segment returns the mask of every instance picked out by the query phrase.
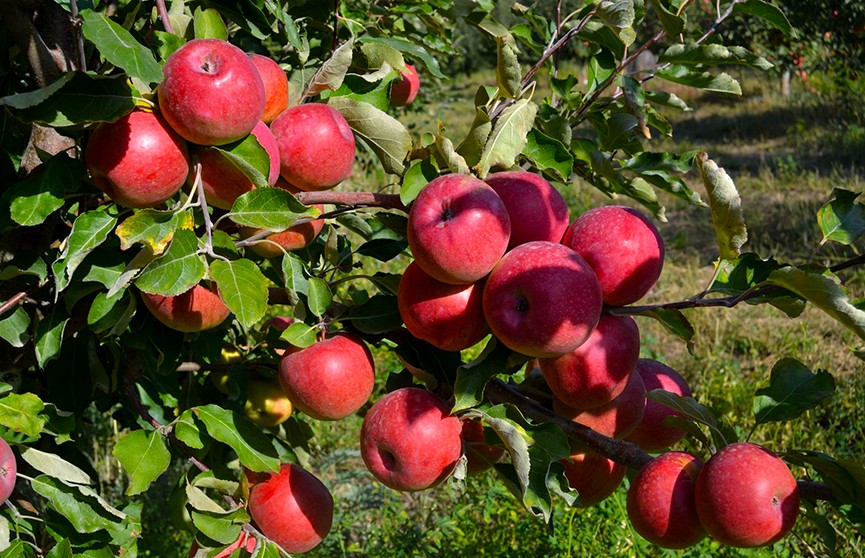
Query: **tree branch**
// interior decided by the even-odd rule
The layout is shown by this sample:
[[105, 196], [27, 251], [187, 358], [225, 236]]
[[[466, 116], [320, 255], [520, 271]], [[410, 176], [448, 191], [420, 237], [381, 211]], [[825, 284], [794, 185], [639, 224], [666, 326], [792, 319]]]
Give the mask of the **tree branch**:
[[163, 25], [164, 29], [171, 34], [176, 34], [172, 24], [166, 7], [165, 0], [156, 0], [156, 4], [157, 8], [158, 16]]
[[390, 194], [367, 192], [345, 192], [323, 191], [301, 191], [294, 195], [298, 200], [305, 205], [330, 204], [342, 205], [379, 207], [387, 209], [397, 209], [404, 212], [408, 212], [408, 208], [401, 202], [399, 194]]

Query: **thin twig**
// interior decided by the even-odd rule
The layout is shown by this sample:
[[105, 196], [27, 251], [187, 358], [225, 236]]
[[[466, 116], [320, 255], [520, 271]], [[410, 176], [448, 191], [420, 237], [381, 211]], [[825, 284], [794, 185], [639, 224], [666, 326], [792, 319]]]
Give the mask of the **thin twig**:
[[166, 31], [171, 34], [176, 34], [172, 24], [166, 7], [165, 0], [156, 0], [156, 4], [159, 18], [163, 25]]
[[20, 303], [28, 297], [29, 291], [21, 291], [12, 296], [12, 297], [1, 305], [0, 306], [0, 316]]
[[294, 196], [303, 204], [307, 206], [325, 204], [347, 205], [356, 207], [361, 206], [379, 207], [387, 209], [397, 209], [406, 212], [408, 208], [401, 202], [399, 194], [389, 194], [368, 192], [301, 191]]

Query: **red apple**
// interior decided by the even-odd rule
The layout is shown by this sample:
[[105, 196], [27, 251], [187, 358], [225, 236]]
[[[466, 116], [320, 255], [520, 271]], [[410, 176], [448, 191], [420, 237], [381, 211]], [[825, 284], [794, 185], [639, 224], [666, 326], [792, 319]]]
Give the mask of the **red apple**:
[[[625, 438], [628, 440], [637, 443], [647, 452], [656, 452], [663, 451], [684, 437], [685, 431], [678, 428], [666, 426], [662, 423], [669, 416], [675, 416], [679, 413], [655, 401], [647, 400], [643, 419], [634, 431]], [[641, 375], [647, 392], [657, 389], [661, 389], [685, 397], [691, 397], [692, 393], [685, 379], [675, 370], [657, 361], [649, 359], [639, 359], [635, 372]]]
[[454, 285], [440, 282], [424, 272], [415, 260], [406, 268], [400, 281], [397, 297], [399, 311], [408, 330], [416, 337], [444, 350], [459, 351], [468, 348], [482, 340], [490, 332], [484, 316], [482, 302], [483, 286], [480, 282], [467, 285]]
[[692, 455], [682, 452], [671, 452], [662, 454], [647, 465], [635, 476], [627, 495], [627, 512], [633, 527], [643, 538], [656, 545], [664, 548], [683, 549], [694, 545], [706, 536], [706, 531], [698, 517], [695, 502], [695, 487], [702, 462]]
[[796, 480], [783, 460], [765, 448], [751, 443], [734, 443], [718, 451], [702, 468], [696, 482], [696, 510], [702, 523], [711, 536], [721, 543], [730, 546], [747, 548], [771, 545], [785, 536], [795, 524], [799, 511], [800, 497]]
[[141, 296], [145, 305], [155, 318], [168, 327], [183, 332], [198, 332], [214, 328], [223, 322], [229, 315], [230, 311], [220, 297], [215, 284], [210, 288], [198, 284], [180, 295], [170, 296], [141, 292]]
[[484, 182], [470, 175], [460, 174], [448, 174], [434, 179], [423, 188], [411, 206], [408, 222], [407, 239], [414, 258], [425, 272], [441, 282], [455, 284], [468, 284], [476, 282], [488, 274], [506, 251], [511, 229], [506, 207], [494, 190]]
[[578, 507], [586, 507], [594, 505], [609, 497], [620, 485], [627, 471], [627, 467], [617, 463], [597, 453], [589, 451], [589, 452], [572, 454], [567, 460], [562, 460], [569, 486], [577, 491], [579, 495]]
[[249, 490], [248, 509], [250, 516], [261, 532], [287, 552], [292, 554], [307, 552], [319, 544], [328, 534], [332, 526], [334, 506], [332, 495], [319, 479], [298, 465], [283, 463], [278, 473], [246, 473], [248, 481], [251, 485]]
[[601, 291], [594, 273], [582, 258], [572, 250], [560, 244], [542, 241], [535, 241], [518, 246], [506, 254], [490, 273], [483, 293], [483, 305], [488, 324], [496, 337], [512, 350], [534, 357], [557, 357], [574, 350], [585, 342], [598, 324], [602, 307]]
[[554, 395], [570, 407], [588, 409], [605, 405], [622, 392], [638, 361], [640, 349], [640, 334], [636, 322], [629, 316], [618, 317], [609, 315], [602, 315], [596, 328], [585, 342], [574, 350], [559, 357], [539, 359], [539, 365], [548, 384]]
[[17, 472], [17, 461], [10, 445], [4, 439], [0, 438], [0, 504], [4, 503], [11, 495], [15, 487]]
[[[247, 553], [252, 554], [255, 549], [256, 543], [256, 539], [245, 532], [241, 532], [241, 533], [237, 540], [229, 545], [213, 556], [213, 558], [229, 558], [235, 550], [243, 548]], [[194, 541], [188, 555], [188, 558], [194, 558], [200, 549], [198, 543]]]
[[[201, 165], [201, 178], [208, 205], [229, 210], [237, 198], [255, 187], [251, 179], [229, 159], [219, 151], [211, 147], [195, 150]], [[267, 178], [268, 184], [275, 185], [279, 176], [279, 155], [278, 146], [275, 138], [268, 127], [262, 122], [258, 122], [251, 132], [266, 151], [270, 159], [270, 168]], [[195, 179], [194, 173], [190, 173], [188, 182], [193, 185]]]
[[560, 242], [570, 222], [567, 204], [559, 192], [546, 180], [538, 174], [524, 171], [508, 171], [491, 174], [484, 181], [493, 188], [503, 201], [507, 209], [511, 224], [510, 248], [527, 242], [540, 240], [554, 242]]
[[277, 426], [289, 418], [292, 412], [292, 403], [285, 394], [279, 382], [275, 380], [252, 378], [246, 382], [246, 401], [244, 407], [244, 415], [257, 425], [266, 428]]
[[590, 210], [574, 221], [565, 233], [562, 243], [573, 249], [583, 257], [595, 271], [603, 291], [605, 305], [619, 306], [633, 303], [645, 296], [654, 285], [661, 274], [665, 252], [663, 241], [654, 225], [638, 211], [622, 206], [605, 206]]
[[311, 191], [330, 189], [346, 179], [351, 173], [355, 155], [355, 140], [352, 130], [342, 115], [330, 106], [318, 103], [310, 103], [292, 107], [279, 114], [270, 125], [279, 146], [281, 176], [290, 184], [302, 190]]
[[558, 415], [588, 427], [604, 435], [617, 438], [623, 438], [629, 435], [641, 422], [645, 411], [646, 403], [646, 390], [640, 374], [632, 373], [626, 383], [624, 390], [615, 398], [606, 404], [592, 409], [583, 410], [570, 407], [563, 403], [556, 397], [553, 401], [553, 409]]
[[462, 419], [462, 431], [461, 435], [467, 460], [467, 474], [475, 474], [484, 471], [490, 468], [501, 459], [504, 454], [504, 448], [500, 446], [490, 445], [486, 443], [483, 423], [478, 419]]
[[416, 68], [410, 64], [405, 64], [406, 70], [401, 73], [401, 77], [392, 82], [390, 93], [390, 104], [395, 107], [400, 106], [406, 106], [412, 103], [415, 99], [418, 93], [420, 85], [419, 77]]
[[186, 142], [172, 130], [161, 116], [140, 110], [135, 110], [112, 123], [102, 123], [95, 130], [87, 143], [85, 151], [85, 162], [95, 185], [117, 203], [126, 207], [137, 208], [152, 207], [160, 205], [173, 196], [185, 183], [189, 171], [188, 150]]
[[285, 354], [280, 361], [279, 372], [280, 381], [286, 394], [297, 409], [318, 420], [339, 420], [355, 412], [368, 401], [374, 386], [374, 364], [370, 351], [361, 339], [352, 334], [343, 332], [334, 334], [302, 350]]
[[242, 50], [226, 41], [218, 39], [196, 39], [188, 42], [169, 56], [163, 68], [164, 80], [157, 89], [160, 111], [174, 130], [187, 140], [201, 145], [222, 145], [238, 140], [248, 135], [262, 118], [266, 100], [263, 82], [255, 65]]
[[462, 424], [459, 418], [451, 415], [447, 406], [433, 394], [420, 388], [409, 387], [396, 390], [386, 395], [374, 404], [363, 421], [361, 432], [361, 454], [366, 466], [376, 479], [386, 486], [399, 491], [418, 491], [433, 487], [441, 482], [452, 473], [462, 453]]
[[289, 85], [288, 79], [286, 74], [276, 61], [267, 56], [251, 53], [248, 56], [256, 67], [263, 82], [265, 93], [265, 107], [261, 120], [267, 124], [271, 123], [274, 118], [288, 107]]
[[[268, 242], [257, 242], [250, 245], [250, 249], [261, 256], [267, 258], [281, 257], [285, 251], [294, 251], [307, 247], [321, 232], [325, 223], [325, 219], [314, 219], [293, 226], [283, 231], [270, 234], [262, 238]], [[299, 190], [289, 184], [283, 179], [279, 178], [275, 185], [296, 194]], [[245, 238], [258, 234], [262, 230], [248, 227], [243, 227], [240, 234]], [[324, 206], [319, 204], [314, 205], [320, 212], [324, 212]]]

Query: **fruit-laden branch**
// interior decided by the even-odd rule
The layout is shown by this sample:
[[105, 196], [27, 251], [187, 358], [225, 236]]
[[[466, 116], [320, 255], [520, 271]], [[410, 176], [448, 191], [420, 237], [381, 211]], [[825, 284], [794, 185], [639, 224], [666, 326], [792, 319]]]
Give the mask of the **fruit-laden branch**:
[[408, 211], [407, 207], [403, 204], [398, 194], [389, 194], [369, 192], [346, 192], [324, 191], [302, 191], [294, 195], [304, 205], [328, 204], [343, 205], [358, 207], [366, 206], [371, 207], [380, 207], [386, 209], [396, 209], [404, 212]]

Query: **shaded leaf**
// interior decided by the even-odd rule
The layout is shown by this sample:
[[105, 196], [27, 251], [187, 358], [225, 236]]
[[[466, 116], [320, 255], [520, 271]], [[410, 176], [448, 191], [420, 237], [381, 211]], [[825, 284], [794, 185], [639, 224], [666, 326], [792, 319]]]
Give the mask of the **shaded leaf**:
[[364, 35], [356, 39], [362, 43], [377, 43], [387, 45], [403, 53], [408, 54], [413, 58], [422, 61], [428, 71], [437, 78], [443, 78], [447, 77], [441, 71], [437, 59], [431, 55], [428, 51], [419, 45], [409, 40], [398, 37], [383, 37]]
[[112, 451], [112, 455], [119, 461], [131, 479], [126, 491], [126, 495], [134, 495], [145, 491], [170, 465], [171, 457], [167, 447], [165, 438], [156, 431], [138, 430], [127, 433], [118, 441]]
[[678, 337], [686, 342], [689, 353], [694, 354], [694, 341], [695, 331], [693, 326], [681, 311], [677, 309], [656, 308], [638, 313], [638, 315], [650, 317], [658, 321], [664, 328], [668, 332]]
[[18, 306], [12, 312], [8, 312], [0, 317], [0, 339], [3, 339], [15, 348], [20, 348], [26, 345], [30, 340], [30, 335], [28, 331], [31, 322], [30, 317], [22, 307]]
[[404, 175], [400, 191], [400, 199], [403, 204], [407, 206], [414, 200], [422, 189], [432, 180], [438, 176], [438, 169], [427, 159], [419, 161], [415, 161]]
[[167, 251], [163, 255], [147, 264], [134, 283], [143, 292], [168, 296], [176, 296], [189, 290], [205, 277], [207, 270], [204, 258], [198, 251], [198, 239], [193, 231], [184, 229], [177, 229]]
[[333, 97], [328, 100], [328, 105], [339, 111], [359, 138], [369, 146], [379, 159], [385, 171], [390, 174], [402, 175], [404, 169], [404, 161], [412, 146], [411, 137], [403, 124], [383, 111], [370, 104], [345, 97]]
[[264, 316], [268, 301], [268, 281], [256, 264], [249, 259], [231, 260], [232, 261], [216, 260], [210, 265], [210, 275], [217, 284], [222, 299], [245, 329], [249, 329]]
[[464, 139], [457, 147], [457, 151], [465, 160], [467, 165], [473, 167], [478, 164], [483, 153], [484, 147], [492, 130], [492, 122], [489, 116], [483, 107], [477, 107], [474, 119], [469, 131]]
[[823, 235], [822, 244], [829, 240], [849, 245], [865, 232], [865, 206], [855, 201], [860, 194], [839, 188], [834, 188], [829, 201], [820, 208], [817, 213], [817, 220]]
[[483, 393], [488, 382], [498, 374], [512, 374], [529, 360], [529, 357], [513, 351], [500, 342], [494, 337], [490, 337], [480, 355], [469, 363], [458, 367], [454, 391], [455, 402], [451, 412], [455, 413], [475, 406], [483, 400]]
[[210, 512], [206, 512], [195, 510], [191, 510], [191, 517], [196, 528], [209, 538], [222, 544], [227, 545], [235, 541], [240, 535], [242, 528], [242, 524], [236, 523], [230, 517]]
[[59, 355], [66, 325], [69, 321], [69, 316], [61, 309], [55, 308], [53, 312], [41, 320], [37, 326], [35, 336], [35, 352], [39, 366], [44, 368], [45, 364]]
[[522, 72], [516, 51], [510, 43], [507, 35], [496, 36], [497, 54], [496, 79], [501, 95], [505, 97], [515, 98], [520, 94]]
[[78, 489], [65, 485], [59, 480], [44, 475], [40, 475], [31, 481], [31, 488], [47, 499], [49, 505], [69, 521], [78, 533], [94, 533], [101, 530], [109, 530], [118, 528], [122, 519], [110, 514], [100, 500], [92, 495], [86, 495]]
[[325, 281], [317, 277], [313, 277], [309, 279], [308, 285], [307, 300], [309, 309], [314, 315], [320, 317], [329, 309], [333, 301], [333, 294]]
[[112, 64], [125, 70], [128, 75], [139, 78], [148, 83], [160, 83], [163, 78], [162, 68], [148, 48], [136, 41], [130, 32], [104, 15], [86, 8], [79, 13], [83, 21], [82, 30], [84, 37], [93, 43], [101, 55]]
[[52, 264], [58, 291], [64, 290], [69, 284], [74, 272], [85, 258], [89, 254], [106, 240], [116, 224], [116, 218], [101, 210], [91, 210], [80, 215], [75, 220], [71, 231], [65, 242], [65, 246], [59, 258]]
[[656, 76], [671, 82], [712, 92], [736, 95], [742, 95], [741, 85], [729, 74], [723, 72], [716, 75], [706, 72], [690, 69], [689, 67], [681, 65], [672, 65], [655, 73]]
[[656, 389], [647, 393], [647, 398], [675, 410], [679, 416], [691, 420], [708, 427], [718, 450], [737, 441], [737, 436], [734, 430], [717, 416], [713, 410], [699, 403], [693, 397], [683, 397], [677, 394], [661, 389]]
[[236, 142], [219, 146], [212, 146], [207, 148], [218, 152], [246, 175], [252, 182], [256, 188], [267, 188], [270, 169], [270, 157], [255, 135], [251, 133]]
[[733, 6], [733, 12], [738, 12], [750, 14], [760, 18], [782, 31], [786, 35], [790, 35], [792, 31], [792, 27], [783, 11], [776, 6], [768, 2], [761, 0], [745, 0], [742, 2], [738, 3]]
[[651, 3], [657, 15], [659, 20], [665, 31], [668, 37], [676, 37], [684, 31], [685, 22], [683, 18], [670, 11], [658, 0], [651, 0]]
[[756, 390], [753, 407], [757, 425], [769, 422], [788, 421], [796, 418], [806, 411], [815, 407], [835, 393], [835, 384], [833, 376], [824, 370], [815, 374], [799, 361], [791, 358], [785, 358], [778, 361], [772, 368], [769, 386]]
[[564, 181], [568, 180], [573, 171], [574, 159], [568, 148], [560, 141], [549, 136], [536, 129], [532, 129], [527, 136], [527, 143], [522, 153], [538, 168], [545, 171], [549, 171], [559, 179]]
[[403, 322], [397, 305], [396, 296], [377, 294], [362, 304], [353, 307], [349, 310], [347, 318], [355, 328], [364, 333], [373, 334], [383, 334], [400, 328]]
[[352, 57], [353, 41], [347, 41], [334, 50], [333, 54], [321, 67], [314, 76], [306, 90], [306, 96], [314, 96], [319, 94], [326, 90], [335, 90], [340, 87], [352, 61]]
[[733, 181], [722, 167], [721, 168], [703, 152], [697, 156], [696, 161], [706, 188], [721, 259], [728, 260], [739, 257], [741, 248], [747, 240], [747, 230], [744, 220], [740, 197]]
[[11, 219], [20, 225], [27, 226], [32, 226], [41, 224], [55, 211], [63, 206], [65, 192], [77, 190], [80, 184], [83, 170], [80, 161], [74, 160], [64, 153], [52, 157], [42, 166], [43, 172], [12, 187], [4, 197], [10, 199], [9, 212]]
[[865, 468], [853, 460], [836, 459], [824, 453], [804, 450], [793, 450], [783, 453], [784, 459], [791, 463], [802, 466], [808, 465], [817, 471], [822, 481], [830, 487], [834, 496], [841, 503], [863, 506], [865, 502]]

